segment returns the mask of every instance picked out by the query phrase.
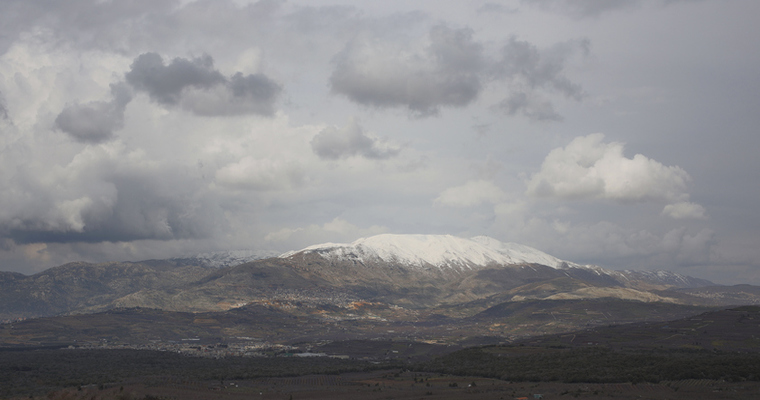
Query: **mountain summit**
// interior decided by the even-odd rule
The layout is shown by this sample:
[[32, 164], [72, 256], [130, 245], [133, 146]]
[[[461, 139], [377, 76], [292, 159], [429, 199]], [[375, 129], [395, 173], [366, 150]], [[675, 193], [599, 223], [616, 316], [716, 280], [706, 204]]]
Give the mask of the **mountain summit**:
[[441, 269], [474, 269], [497, 265], [538, 264], [560, 269], [566, 262], [533, 248], [515, 243], [504, 243], [490, 237], [480, 236], [468, 239], [447, 235], [415, 235], [383, 234], [366, 238], [362, 238], [348, 244], [327, 243], [311, 246], [304, 249], [283, 254], [279, 258], [289, 258], [296, 254], [317, 254], [330, 261], [355, 261], [363, 264], [381, 262], [423, 269], [434, 267]]
[[[598, 285], [646, 289], [676, 287], [683, 288], [709, 286], [712, 282], [667, 271], [616, 271], [593, 265], [585, 265], [563, 260], [531, 247], [515, 243], [506, 243], [487, 236], [478, 236], [468, 239], [450, 235], [383, 234], [356, 240], [351, 243], [327, 243], [310, 246], [301, 250], [284, 253], [278, 257], [295, 263], [320, 264], [334, 273], [367, 275], [369, 281], [381, 278], [375, 274], [382, 270], [404, 270], [404, 280], [414, 275], [477, 273], [482, 276], [488, 270], [509, 270], [513, 272], [502, 271], [498, 274], [516, 275], [516, 266], [531, 266], [532, 271], [548, 267], [548, 271], [541, 272], [542, 278], [533, 277], [527, 280], [540, 280], [552, 276], [562, 276], [591, 281]], [[382, 279], [392, 277], [385, 274]], [[321, 273], [331, 274], [323, 269]]]
[[307, 306], [343, 309], [357, 301], [416, 310], [431, 310], [437, 307], [479, 310], [502, 302], [532, 300], [562, 300], [606, 298], [646, 301], [699, 303], [717, 296], [706, 292], [684, 297], [677, 289], [713, 286], [710, 282], [666, 271], [615, 271], [592, 265], [582, 265], [562, 260], [530, 247], [482, 236], [467, 239], [448, 235], [404, 235], [385, 234], [360, 239], [348, 244], [325, 243], [270, 258], [250, 260], [259, 256], [253, 252], [220, 253], [180, 259], [104, 264], [71, 263], [30, 276], [7, 274], [0, 276], [0, 320], [36, 316], [100, 311], [118, 307], [143, 307], [179, 311], [201, 311], [224, 310], [252, 304], [282, 304], [306, 310]]

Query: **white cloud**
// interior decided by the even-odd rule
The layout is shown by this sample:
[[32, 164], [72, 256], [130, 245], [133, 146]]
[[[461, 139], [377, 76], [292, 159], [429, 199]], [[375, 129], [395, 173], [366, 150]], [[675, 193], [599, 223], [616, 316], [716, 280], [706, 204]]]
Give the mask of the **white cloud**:
[[698, 204], [691, 202], [678, 202], [680, 203], [669, 204], [664, 207], [661, 214], [676, 219], [706, 219], [707, 217], [705, 208]]
[[490, 181], [484, 180], [468, 181], [464, 185], [448, 188], [443, 191], [434, 201], [434, 203], [453, 207], [469, 207], [479, 205], [485, 203], [495, 204], [503, 201], [506, 195], [500, 188]]
[[577, 137], [565, 147], [552, 150], [542, 163], [541, 170], [531, 176], [527, 183], [527, 195], [565, 199], [581, 199], [594, 198], [607, 199], [623, 202], [667, 201], [679, 201], [688, 199], [687, 184], [691, 178], [683, 169], [677, 166], [666, 166], [659, 162], [638, 154], [631, 158], [626, 158], [623, 153], [624, 145], [620, 143], [603, 143], [603, 134], [592, 134], [587, 136]]

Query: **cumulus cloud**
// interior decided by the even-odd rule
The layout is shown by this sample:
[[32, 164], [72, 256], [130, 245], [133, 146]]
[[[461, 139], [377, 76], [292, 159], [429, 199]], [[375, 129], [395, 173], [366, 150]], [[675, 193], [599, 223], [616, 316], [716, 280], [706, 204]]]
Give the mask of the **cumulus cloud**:
[[705, 208], [698, 204], [691, 202], [678, 202], [680, 203], [669, 204], [664, 207], [661, 214], [676, 219], [706, 219], [707, 217]]
[[127, 151], [117, 144], [109, 143], [108, 147], [92, 146], [85, 149], [67, 165], [55, 165], [48, 169], [33, 172], [15, 171], [0, 191], [4, 209], [0, 216], [0, 234], [11, 239], [16, 243], [54, 243], [128, 241], [147, 239], [165, 240], [208, 237], [213, 233], [220, 221], [219, 209], [212, 195], [201, 184], [187, 177], [182, 169], [144, 158], [144, 153]]
[[481, 89], [481, 80], [479, 74], [483, 61], [482, 46], [474, 41], [471, 29], [453, 29], [443, 26], [436, 26], [430, 30], [425, 44], [397, 43], [361, 36], [354, 39], [334, 58], [335, 68], [330, 78], [330, 84], [333, 92], [345, 96], [359, 104], [383, 108], [405, 107], [417, 115], [424, 116], [437, 114], [440, 107], [463, 107], [475, 100]]
[[146, 92], [152, 100], [165, 105], [176, 105], [179, 101], [183, 90], [188, 87], [207, 89], [226, 82], [224, 76], [213, 68], [213, 59], [207, 55], [190, 60], [178, 57], [172, 60], [169, 65], [165, 65], [162, 57], [156, 53], [146, 53], [137, 57], [130, 67], [130, 71], [125, 74], [126, 81], [136, 89]]
[[335, 160], [355, 156], [359, 156], [371, 159], [387, 159], [395, 156], [400, 152], [400, 148], [386, 143], [367, 134], [359, 124], [356, 119], [352, 119], [345, 127], [339, 128], [334, 126], [328, 127], [319, 132], [311, 141], [311, 146], [314, 153], [322, 159]]
[[484, 180], [468, 181], [463, 185], [449, 188], [443, 191], [434, 201], [434, 203], [454, 207], [470, 207], [486, 203], [495, 204], [502, 202], [505, 199], [506, 195], [500, 188], [490, 181]]
[[154, 101], [165, 106], [179, 106], [198, 115], [210, 116], [252, 114], [271, 116], [275, 111], [274, 106], [282, 90], [281, 86], [263, 74], [251, 74], [245, 75], [239, 72], [228, 78], [214, 68], [213, 59], [207, 55], [191, 59], [176, 57], [167, 65], [158, 53], [144, 53], [135, 59], [125, 77], [126, 81], [138, 91], [144, 92]]
[[639, 202], [655, 200], [676, 201], [683, 201], [688, 198], [687, 185], [691, 178], [683, 169], [677, 166], [667, 166], [637, 153], [633, 158], [626, 158], [623, 153], [624, 145], [620, 143], [604, 143], [604, 134], [592, 134], [587, 136], [578, 137], [565, 147], [552, 150], [542, 163], [541, 170], [531, 176], [527, 183], [527, 194], [534, 196], [570, 199], [595, 198], [609, 199], [622, 202]]
[[77, 103], [68, 105], [60, 112], [55, 121], [55, 127], [68, 134], [77, 141], [89, 143], [98, 143], [111, 139], [115, 131], [123, 127], [125, 110], [132, 98], [132, 88], [137, 91], [146, 93], [151, 100], [168, 107], [180, 107], [200, 116], [218, 116], [252, 114], [271, 116], [275, 111], [274, 106], [281, 91], [280, 85], [262, 74], [244, 74], [239, 72], [227, 78], [214, 68], [212, 58], [207, 55], [191, 59], [175, 58], [167, 66], [160, 55], [156, 53], [144, 53], [136, 58], [125, 75], [125, 81], [111, 85], [111, 101], [95, 101], [82, 104]]
[[56, 118], [55, 127], [68, 134], [76, 140], [81, 142], [98, 143], [112, 138], [114, 131], [123, 127], [124, 113], [127, 105], [132, 99], [131, 91], [123, 84], [111, 84], [112, 99], [108, 101], [96, 101], [83, 104], [75, 104], [67, 105]]
[[556, 92], [574, 100], [583, 98], [583, 88], [565, 76], [566, 64], [574, 54], [589, 52], [589, 42], [585, 40], [563, 42], [542, 50], [528, 42], [510, 38], [492, 55], [488, 51], [489, 46], [474, 39], [472, 30], [436, 26], [431, 29], [423, 45], [413, 41], [397, 42], [360, 36], [352, 40], [334, 59], [335, 68], [330, 79], [333, 93], [340, 94], [359, 104], [382, 108], [405, 107], [417, 116], [437, 115], [441, 107], [464, 107], [476, 101], [487, 83], [505, 82], [509, 93], [496, 107], [508, 115], [522, 115], [534, 120], [544, 121], [561, 119], [548, 99], [538, 91]]

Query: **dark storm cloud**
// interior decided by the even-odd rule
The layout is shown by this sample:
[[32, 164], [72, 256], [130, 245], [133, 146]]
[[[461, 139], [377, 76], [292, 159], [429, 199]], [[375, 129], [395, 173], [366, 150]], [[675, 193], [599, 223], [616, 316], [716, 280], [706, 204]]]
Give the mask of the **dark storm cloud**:
[[269, 116], [274, 113], [274, 106], [282, 90], [281, 86], [263, 74], [255, 74], [243, 75], [240, 71], [228, 79], [213, 67], [213, 59], [207, 55], [191, 59], [175, 58], [167, 65], [158, 53], [145, 53], [135, 59], [125, 76], [126, 82], [133, 86], [136, 90], [144, 92], [154, 101], [165, 106], [179, 106], [196, 114], [209, 116], [222, 115], [255, 114]]
[[70, 135], [76, 140], [81, 142], [96, 143], [105, 141], [111, 138], [115, 130], [122, 128], [126, 105], [132, 100], [131, 90], [123, 84], [111, 84], [112, 100], [107, 102], [103, 101], [97, 101], [84, 104], [75, 104], [66, 106], [62, 112], [58, 115], [55, 121], [55, 127]]
[[402, 47], [389, 43], [358, 38], [351, 41], [335, 59], [335, 68], [330, 78], [332, 92], [346, 96], [359, 104], [383, 108], [396, 107], [405, 107], [417, 115], [424, 116], [437, 114], [441, 106], [462, 107], [471, 103], [479, 94], [481, 87], [479, 72], [483, 61], [482, 46], [473, 41], [471, 29], [453, 29], [438, 25], [429, 31], [429, 45], [421, 51]]
[[371, 159], [387, 159], [395, 156], [399, 153], [400, 149], [392, 146], [385, 145], [378, 140], [367, 135], [356, 120], [352, 120], [347, 126], [341, 129], [334, 127], [329, 127], [324, 129], [312, 139], [311, 146], [314, 153], [322, 159], [334, 160], [356, 156], [360, 156]]
[[25, 195], [33, 195], [36, 199], [23, 205], [23, 211], [16, 214], [12, 220], [0, 221], [0, 234], [18, 244], [35, 243], [112, 242], [142, 240], [166, 240], [210, 237], [221, 220], [218, 203], [197, 184], [178, 171], [159, 171], [137, 167], [117, 166], [107, 162], [100, 162], [87, 167], [96, 170], [83, 177], [69, 183], [78, 187], [74, 199], [68, 198], [71, 194], [37, 182], [29, 182], [24, 185]]

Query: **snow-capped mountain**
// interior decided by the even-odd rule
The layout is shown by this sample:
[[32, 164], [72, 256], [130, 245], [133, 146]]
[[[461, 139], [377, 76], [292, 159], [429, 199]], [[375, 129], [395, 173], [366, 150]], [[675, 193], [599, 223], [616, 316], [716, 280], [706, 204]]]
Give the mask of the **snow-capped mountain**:
[[327, 243], [311, 246], [301, 250], [282, 254], [280, 258], [286, 258], [298, 253], [314, 253], [330, 260], [350, 260], [365, 263], [379, 261], [412, 267], [465, 268], [470, 269], [495, 265], [509, 265], [531, 263], [540, 264], [558, 268], [566, 262], [530, 247], [513, 243], [503, 243], [490, 237], [480, 236], [470, 239], [461, 238], [449, 235], [410, 235], [384, 234], [366, 238], [362, 238], [348, 244]]
[[694, 287], [710, 285], [711, 282], [667, 271], [616, 271], [593, 265], [585, 265], [563, 260], [531, 247], [515, 243], [505, 243], [486, 236], [479, 236], [468, 239], [447, 235], [422, 235], [383, 234], [359, 239], [351, 243], [327, 243], [310, 246], [298, 251], [292, 251], [279, 256], [284, 259], [307, 255], [317, 255], [326, 261], [335, 262], [348, 261], [365, 265], [389, 265], [414, 270], [429, 270], [450, 271], [477, 270], [491, 267], [530, 264], [538, 264], [562, 271], [567, 275], [577, 276], [582, 274], [585, 279], [604, 280], [611, 284], [626, 286], [636, 286], [642, 284], [672, 287]]
[[[452, 305], [481, 310], [501, 302], [616, 298], [652, 302], [721, 304], [721, 288], [710, 292], [685, 292], [680, 289], [710, 286], [711, 282], [665, 271], [620, 271], [565, 261], [530, 247], [481, 236], [467, 239], [446, 235], [377, 235], [345, 244], [327, 243], [273, 257], [271, 252], [243, 251], [200, 254], [192, 257], [138, 262], [92, 264], [86, 263], [70, 263], [30, 276], [9, 273], [0, 278], [0, 319], [95, 311], [117, 307], [141, 307], [188, 311], [218, 311], [246, 304], [295, 301], [301, 304], [325, 304], [340, 308], [353, 301], [374, 302], [417, 310]], [[757, 299], [753, 294], [742, 297], [730, 294], [726, 301]]]

